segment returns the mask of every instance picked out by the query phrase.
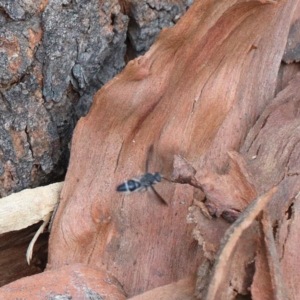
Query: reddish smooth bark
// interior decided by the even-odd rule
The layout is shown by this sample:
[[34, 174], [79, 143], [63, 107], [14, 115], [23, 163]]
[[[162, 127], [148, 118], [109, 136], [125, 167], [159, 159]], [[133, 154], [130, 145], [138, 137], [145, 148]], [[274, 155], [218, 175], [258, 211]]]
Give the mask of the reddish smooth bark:
[[[266, 286], [266, 292], [276, 298], [293, 296], [296, 300], [298, 290], [296, 269], [291, 267], [295, 261], [298, 221], [295, 213], [298, 208], [297, 197], [300, 186], [298, 178], [299, 148], [298, 86], [298, 76], [274, 99], [275, 92], [279, 89], [278, 74], [297, 0], [276, 1], [199, 1], [195, 2], [174, 28], [163, 30], [157, 41], [145, 55], [129, 62], [125, 70], [102, 88], [95, 96], [93, 105], [88, 115], [79, 121], [73, 137], [71, 159], [59, 207], [50, 238], [48, 270], [53, 272], [64, 265], [78, 263], [101, 268], [118, 279], [129, 297], [191, 275], [200, 265], [196, 287], [197, 296], [202, 299], [214, 299], [212, 295], [231, 300], [238, 294], [247, 295], [251, 287], [254, 299], [262, 299], [260, 288]], [[157, 190], [170, 205], [164, 207], [149, 193], [137, 193], [126, 196], [117, 193], [115, 187], [125, 180], [145, 173], [145, 162], [149, 160], [149, 172], [160, 172], [168, 179], [157, 185]], [[268, 214], [264, 213], [262, 218], [252, 219], [250, 227], [237, 237], [235, 246], [224, 252], [231, 239], [220, 241], [239, 225], [244, 226], [248, 220], [243, 215], [230, 227], [243, 210], [258, 196], [268, 191], [277, 184], [279, 189], [268, 204]], [[221, 272], [216, 274], [221, 261]], [[202, 247], [193, 241], [194, 236]], [[266, 272], [271, 274], [262, 278]]]
[[[165, 178], [170, 178], [173, 168], [173, 156], [180, 153], [197, 171], [195, 177], [207, 197], [206, 206], [210, 214], [217, 217], [223, 216], [227, 221], [234, 221], [241, 211], [255, 198], [256, 192], [243, 158], [231, 157], [227, 152], [240, 149], [248, 132], [274, 95], [278, 71], [296, 1], [289, 0], [275, 3], [254, 1], [196, 1], [174, 28], [164, 30], [155, 44], [145, 55], [130, 62], [122, 73], [117, 76], [96, 94], [90, 113], [79, 121], [73, 137], [71, 160], [62, 195], [62, 199], [50, 239], [50, 253], [48, 269], [52, 270], [66, 264], [78, 262], [105, 268], [119, 280], [129, 296], [179, 279], [192, 273], [204, 258], [201, 249], [194, 245], [192, 234], [193, 226], [185, 223], [187, 211], [193, 199], [203, 201], [203, 192], [196, 191], [191, 187], [165, 181], [157, 186], [158, 191], [168, 203], [168, 207], [160, 206], [149, 193], [138, 193], [127, 196], [117, 194], [114, 187], [121, 182], [145, 172], [145, 163], [149, 159], [149, 172], [161, 171]], [[218, 219], [206, 220], [216, 233], [225, 231], [229, 224]], [[242, 278], [233, 283], [232, 289], [245, 294], [247, 289]], [[244, 256], [251, 260], [255, 252], [255, 242], [252, 247], [244, 248]], [[207, 234], [200, 225], [199, 241], [205, 245]], [[213, 252], [218, 249], [219, 238], [212, 244]], [[153, 155], [149, 158], [148, 149], [153, 146]], [[231, 276], [238, 276], [239, 270]], [[255, 177], [261, 174], [252, 173]], [[265, 189], [258, 189], [259, 193]]]
[[105, 271], [94, 267], [93, 268], [78, 264], [67, 266], [51, 271], [47, 271], [43, 273], [34, 275], [30, 277], [25, 277], [9, 284], [0, 289], [0, 298], [9, 300], [22, 299], [43, 299], [47, 298], [54, 299], [84, 299], [125, 300], [126, 298], [121, 287], [117, 281]]

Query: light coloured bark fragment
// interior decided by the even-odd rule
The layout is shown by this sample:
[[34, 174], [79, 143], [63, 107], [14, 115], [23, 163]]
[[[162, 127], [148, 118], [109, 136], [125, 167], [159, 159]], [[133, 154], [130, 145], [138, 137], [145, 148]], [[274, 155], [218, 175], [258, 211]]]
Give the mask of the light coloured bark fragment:
[[0, 199], [0, 234], [25, 228], [40, 221], [45, 219], [53, 210], [59, 199], [60, 193], [63, 186], [63, 181], [46, 186], [32, 189], [27, 189]]

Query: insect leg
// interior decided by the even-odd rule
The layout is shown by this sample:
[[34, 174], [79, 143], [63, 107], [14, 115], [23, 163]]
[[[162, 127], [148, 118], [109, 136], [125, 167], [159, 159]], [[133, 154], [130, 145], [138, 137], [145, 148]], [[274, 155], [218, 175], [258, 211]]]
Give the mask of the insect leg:
[[153, 186], [149, 186], [150, 190], [152, 190], [156, 196], [158, 200], [159, 200], [161, 204], [169, 206], [168, 205], [168, 203], [164, 200], [162, 196], [160, 196], [158, 192], [157, 192]]

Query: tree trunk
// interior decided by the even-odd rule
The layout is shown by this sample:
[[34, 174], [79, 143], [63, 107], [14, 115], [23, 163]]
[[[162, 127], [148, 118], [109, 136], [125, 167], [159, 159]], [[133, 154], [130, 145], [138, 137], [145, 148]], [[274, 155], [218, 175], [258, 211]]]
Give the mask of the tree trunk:
[[[283, 58], [288, 62], [299, 60], [294, 33], [298, 25], [299, 7], [297, 0], [276, 1], [200, 1], [195, 2], [181, 20], [172, 29], [164, 29], [155, 43], [146, 54], [129, 62], [124, 70], [96, 93], [91, 109], [77, 124], [72, 141], [71, 159], [51, 233], [47, 271], [3, 287], [0, 291], [3, 295], [12, 289], [27, 291], [31, 298], [37, 296], [42, 287], [65, 295], [62, 288], [72, 282], [73, 274], [81, 274], [86, 280], [77, 284], [96, 292], [96, 287], [89, 281], [90, 272], [100, 280], [106, 275], [115, 277], [123, 289], [112, 278], [111, 285], [97, 289], [98, 296], [106, 291], [107, 299], [112, 299], [116, 295], [136, 299], [180, 299], [180, 291], [186, 299], [195, 297], [199, 299], [235, 299], [241, 295], [259, 299], [297, 299], [299, 292], [297, 242], [299, 238], [298, 220], [299, 166], [299, 80], [298, 67], [280, 66]], [[137, 177], [147, 172], [160, 172], [165, 180], [155, 185], [156, 190], [169, 205], [163, 205], [152, 190], [124, 195], [116, 192], [116, 186], [129, 179]], [[52, 279], [61, 278], [62, 271], [67, 276], [61, 287], [53, 287]], [[36, 291], [31, 283], [40, 280]], [[197, 272], [197, 279], [191, 276]], [[155, 289], [142, 295], [134, 296]]]

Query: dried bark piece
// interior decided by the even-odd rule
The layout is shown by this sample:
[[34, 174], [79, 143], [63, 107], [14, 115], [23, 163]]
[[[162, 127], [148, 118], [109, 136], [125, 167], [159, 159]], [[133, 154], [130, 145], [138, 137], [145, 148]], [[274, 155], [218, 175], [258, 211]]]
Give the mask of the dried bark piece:
[[208, 288], [212, 273], [213, 265], [213, 264], [210, 260], [206, 259], [200, 266], [197, 273], [197, 278], [195, 295], [197, 295], [197, 299], [204, 299], [206, 293]]
[[187, 278], [177, 281], [179, 282], [174, 282], [165, 286], [159, 287], [136, 296], [128, 299], [129, 300], [154, 300], [152, 299], [161, 300], [195, 300], [195, 280], [196, 282], [195, 275], [191, 277]]
[[278, 254], [272, 226], [268, 216], [269, 214], [266, 209], [261, 220], [262, 235], [259, 243], [257, 249], [257, 255], [255, 261], [255, 273], [253, 278], [253, 282], [251, 286], [251, 293], [252, 299], [256, 300], [279, 299], [297, 299], [295, 298], [290, 298], [289, 291], [286, 286]]
[[118, 282], [109, 274], [98, 268], [85, 266], [78, 264], [66, 266], [53, 271], [49, 271], [29, 277], [26, 277], [9, 284], [0, 289], [0, 297], [3, 299], [49, 299], [47, 298], [56, 299], [82, 299], [125, 300], [126, 298], [122, 289]]
[[221, 218], [209, 218], [205, 216], [202, 211], [197, 205], [194, 205], [189, 208], [189, 213], [187, 217], [187, 222], [194, 224], [193, 236], [198, 242], [201, 246], [203, 250], [205, 258], [209, 259], [210, 261], [214, 261], [216, 255], [220, 245], [220, 242], [222, 238], [230, 224]]
[[296, 175], [299, 168], [298, 155], [298, 142], [300, 138], [299, 127], [300, 122], [298, 115], [299, 113], [297, 107], [299, 106], [300, 100], [298, 96], [300, 92], [299, 86], [300, 78], [300, 72], [290, 82], [288, 86], [279, 94], [265, 110], [255, 125], [250, 131], [244, 144], [241, 151], [245, 158], [250, 172], [261, 178], [257, 188], [258, 192], [260, 193], [283, 180]]
[[195, 177], [196, 171], [191, 164], [190, 164], [182, 157], [178, 155], [174, 155], [173, 170], [173, 172], [171, 176], [171, 180], [178, 183], [185, 184], [189, 184], [193, 186], [201, 188], [200, 184], [197, 181]]
[[227, 174], [216, 174], [208, 170], [200, 170], [198, 175], [196, 175], [196, 170], [183, 158], [177, 155], [174, 156], [174, 168], [172, 176], [171, 174], [172, 181], [183, 184], [187, 183], [202, 190], [205, 195], [207, 200], [205, 204], [208, 210], [212, 216], [222, 217], [230, 223], [236, 220], [238, 216], [256, 196], [256, 191], [254, 185], [254, 181], [251, 174], [247, 170], [246, 164], [242, 156], [237, 153], [232, 151], [227, 153], [231, 159], [229, 167], [230, 168]]
[[300, 6], [299, 3], [296, 9], [291, 24], [290, 32], [289, 33], [285, 51], [283, 56], [283, 60], [285, 63], [298, 62], [300, 61], [300, 36], [299, 32], [300, 26]]
[[[285, 291], [287, 292], [291, 299], [296, 299], [299, 297], [300, 289], [298, 283], [300, 279], [299, 276], [299, 243], [300, 221], [299, 216], [300, 202], [299, 191], [286, 210], [275, 224], [270, 222], [269, 226], [272, 226], [272, 232], [275, 233], [276, 249], [278, 253], [278, 258], [285, 286]], [[277, 280], [276, 287], [280, 292], [282, 281]], [[283, 188], [284, 192], [289, 186], [291, 189], [296, 185], [291, 182], [290, 186], [285, 185]], [[299, 182], [298, 178], [298, 189], [300, 190]], [[286, 196], [285, 192], [282, 196]], [[277, 201], [285, 199], [281, 197], [282, 198]], [[273, 213], [273, 209], [269, 213]], [[274, 245], [271, 250], [274, 250]], [[277, 272], [276, 268], [274, 271]]]
[[289, 295], [289, 290], [288, 290], [284, 281], [282, 269], [280, 265], [280, 259], [278, 255], [275, 242], [273, 233], [273, 229], [270, 221], [268, 212], [264, 212], [262, 220], [262, 225], [264, 234], [264, 238], [266, 247], [266, 251], [268, 263], [274, 295], [274, 299], [291, 299]]
[[[278, 184], [278, 191], [268, 205], [268, 222], [264, 225], [266, 239], [265, 248], [258, 252], [258, 260], [256, 266], [257, 271], [254, 277], [254, 281], [252, 286], [254, 299], [263, 299], [266, 297], [260, 292], [262, 286], [266, 286], [266, 295], [270, 294], [271, 289], [274, 297], [278, 299], [289, 297], [293, 299], [297, 299], [300, 291], [298, 287], [298, 262], [297, 258], [299, 234], [299, 221], [296, 216], [294, 208], [297, 204], [300, 187], [299, 172], [300, 167], [299, 160], [299, 142], [300, 138], [298, 109], [299, 105], [299, 90], [300, 72], [289, 83], [285, 89], [281, 91], [263, 113], [249, 134], [243, 147], [242, 151], [248, 163], [249, 170], [261, 179], [256, 185], [259, 192], [264, 191], [274, 184]], [[271, 278], [263, 278], [266, 272], [270, 274]], [[262, 258], [268, 258], [268, 264], [262, 262]]]
[[[29, 244], [26, 253], [26, 259], [28, 264], [30, 264], [33, 252], [33, 248], [39, 236], [43, 231], [49, 222], [50, 218], [55, 207], [59, 200], [60, 193], [64, 182], [60, 182], [45, 187], [41, 187], [33, 189], [27, 189], [22, 191], [0, 199], [0, 234], [23, 229], [28, 227], [41, 221], [44, 221], [42, 223]], [[1, 251], [0, 256], [1, 258]]]
[[53, 210], [55, 205], [59, 200], [61, 191], [63, 186], [63, 181], [58, 183], [52, 184], [44, 187], [40, 187], [33, 189], [27, 189], [22, 191], [0, 199], [0, 234], [25, 228], [40, 221], [45, 219]]
[[[275, 182], [279, 182], [279, 191], [269, 204], [268, 207], [269, 216], [272, 227], [284, 280], [286, 285], [286, 289], [290, 294], [292, 299], [299, 295], [299, 291], [297, 283], [299, 281], [297, 267], [298, 259], [295, 259], [295, 254], [298, 250], [295, 244], [299, 238], [298, 223], [295, 219], [294, 208], [300, 188], [299, 173], [299, 142], [300, 138], [298, 110], [299, 102], [299, 86], [300, 74], [298, 74], [281, 93], [278, 94], [272, 105], [269, 106], [258, 121], [256, 125], [250, 133], [245, 145], [246, 146], [250, 170], [259, 175], [261, 179], [260, 190], [266, 189]], [[250, 157], [256, 152], [256, 159], [251, 161]], [[276, 145], [276, 151], [271, 147]]]
[[234, 222], [240, 214], [256, 196], [256, 192], [252, 176], [247, 169], [246, 164], [242, 156], [235, 152], [228, 152], [230, 159], [229, 166], [229, 170], [227, 174], [217, 174], [207, 170], [201, 170], [196, 176], [198, 182], [206, 196], [207, 201], [205, 203], [211, 215], [219, 217], [221, 216], [230, 223]]
[[253, 281], [251, 285], [251, 296], [253, 300], [265, 300], [274, 299], [273, 287], [272, 284], [269, 266], [268, 263], [267, 252], [265, 244], [263, 240], [264, 236], [262, 235], [258, 241], [255, 262], [255, 273], [253, 277]]
[[[72, 145], [73, 151], [65, 186], [50, 240], [49, 269], [74, 262], [105, 266], [122, 282], [127, 293], [131, 296], [187, 276], [203, 258], [200, 249], [192, 250], [191, 226], [185, 224], [186, 212], [193, 199], [193, 187], [165, 182], [158, 186], [160, 194], [171, 203], [168, 210], [157, 208], [147, 194], [137, 194], [124, 198], [115, 194], [115, 186], [125, 179], [144, 173], [146, 150], [154, 144], [154, 159], [150, 164], [150, 172], [172, 173], [172, 161], [175, 153], [185, 157], [198, 172], [203, 168], [217, 174], [224, 174], [228, 166], [228, 151], [237, 150], [247, 133], [274, 93], [278, 68], [284, 48], [290, 20], [295, 2], [289, 1], [278, 4], [263, 4], [258, 1], [226, 1], [221, 2], [196, 1], [181, 21], [173, 28], [164, 30], [154, 46], [145, 55], [129, 63], [125, 70], [96, 94], [90, 113], [78, 123]], [[250, 198], [239, 204], [243, 209]], [[263, 82], [269, 82], [262, 88], [257, 88]], [[129, 280], [127, 273], [133, 274]]]
[[29, 245], [26, 252], [26, 260], [29, 266], [31, 261], [33, 253], [33, 248], [37, 240], [41, 233], [43, 233], [44, 230], [48, 224], [50, 220], [52, 213], [49, 213], [43, 220], [43, 222], [37, 231], [29, 244]]
[[261, 196], [251, 203], [236, 222], [230, 227], [223, 237], [222, 241], [217, 258], [215, 263], [211, 281], [208, 288], [207, 293], [205, 300], [223, 299], [228, 291], [228, 286], [230, 283], [230, 278], [228, 275], [228, 270], [227, 265], [242, 234], [254, 221], [259, 214], [265, 207], [277, 190], [276, 186], [269, 191], [265, 194]]

